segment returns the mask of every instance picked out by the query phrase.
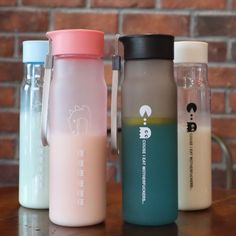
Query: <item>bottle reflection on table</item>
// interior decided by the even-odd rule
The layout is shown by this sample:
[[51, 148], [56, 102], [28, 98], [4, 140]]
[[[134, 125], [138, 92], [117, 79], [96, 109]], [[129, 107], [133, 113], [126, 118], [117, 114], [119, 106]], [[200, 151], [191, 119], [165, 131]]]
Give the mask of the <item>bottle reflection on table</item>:
[[19, 236], [73, 236], [77, 235], [82, 236], [104, 236], [105, 234], [105, 224], [99, 224], [94, 226], [84, 227], [64, 227], [53, 224], [49, 219], [49, 214], [48, 210], [37, 210], [29, 209], [22, 207], [20, 207], [18, 211], [19, 230], [18, 233]]
[[18, 211], [19, 230], [18, 233], [19, 236], [48, 236], [49, 224], [48, 210], [36, 210], [24, 208], [25, 207], [20, 207]]
[[166, 225], [160, 226], [144, 226], [134, 225], [126, 223], [124, 223], [122, 229], [122, 235], [125, 236], [166, 236], [178, 236], [178, 228], [176, 224], [174, 223]]
[[82, 227], [67, 227], [59, 226], [50, 222], [49, 229], [49, 236], [89, 236], [104, 236], [105, 234], [105, 225], [104, 223], [92, 226]]

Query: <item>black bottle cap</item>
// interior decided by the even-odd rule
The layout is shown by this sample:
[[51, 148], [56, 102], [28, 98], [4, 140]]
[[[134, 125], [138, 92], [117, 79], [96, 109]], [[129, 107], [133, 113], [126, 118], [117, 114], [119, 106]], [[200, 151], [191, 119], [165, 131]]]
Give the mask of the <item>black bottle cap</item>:
[[129, 35], [120, 37], [119, 40], [123, 43], [124, 47], [124, 58], [125, 60], [146, 59], [160, 59], [173, 60], [174, 58], [174, 36], [170, 35], [152, 34], [144, 34], [142, 35]]

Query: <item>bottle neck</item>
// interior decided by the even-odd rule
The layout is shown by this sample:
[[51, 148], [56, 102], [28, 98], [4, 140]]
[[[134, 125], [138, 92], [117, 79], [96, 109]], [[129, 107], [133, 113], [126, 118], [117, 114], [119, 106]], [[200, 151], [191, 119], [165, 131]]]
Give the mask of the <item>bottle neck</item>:
[[199, 63], [176, 63], [174, 66], [175, 79], [178, 87], [187, 88], [191, 88], [204, 87], [208, 86], [207, 72], [208, 70], [207, 64]]
[[28, 83], [32, 85], [38, 86], [42, 86], [43, 84], [44, 66], [44, 64], [42, 63], [25, 63], [24, 66], [24, 76], [26, 83]]
[[173, 61], [171, 60], [151, 59], [148, 59], [144, 60], [131, 60], [125, 61], [125, 79], [132, 79], [137, 82], [137, 78], [142, 78], [142, 80], [154, 80], [154, 81], [160, 77], [164, 77], [166, 80], [166, 77], [173, 79]]

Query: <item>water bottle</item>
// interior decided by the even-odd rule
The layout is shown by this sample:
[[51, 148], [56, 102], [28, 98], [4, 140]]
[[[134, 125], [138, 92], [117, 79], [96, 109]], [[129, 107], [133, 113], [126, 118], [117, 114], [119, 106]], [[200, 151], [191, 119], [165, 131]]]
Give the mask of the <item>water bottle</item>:
[[122, 176], [123, 217], [126, 222], [143, 225], [161, 225], [171, 223], [177, 218], [177, 93], [173, 73], [174, 37], [167, 35], [159, 35], [151, 34], [149, 35], [142, 35], [122, 36], [119, 40], [124, 44], [124, 57], [125, 61], [124, 70], [124, 80], [121, 86], [122, 96], [122, 138], [121, 142]]
[[49, 188], [48, 179], [49, 175], [48, 156], [48, 148], [43, 146], [41, 142], [40, 128], [41, 124], [42, 94], [43, 86], [44, 64], [45, 57], [48, 51], [48, 41], [23, 41], [23, 48], [24, 78], [21, 86], [20, 116], [20, 129], [19, 146], [20, 150], [19, 163], [19, 201], [22, 206], [37, 209], [49, 208]]
[[[63, 30], [48, 32], [47, 35], [51, 45], [50, 49], [51, 51], [47, 58], [45, 76], [45, 88], [43, 96], [42, 139], [45, 144], [49, 143], [50, 175], [50, 199], [49, 216], [51, 221], [56, 224], [64, 226], [83, 226], [96, 224], [104, 221], [106, 209], [106, 145], [107, 123], [107, 90], [104, 78], [104, 69], [102, 60], [104, 41], [104, 33], [99, 31], [78, 29], [76, 30]], [[52, 78], [50, 78], [52, 69], [53, 69]]]
[[175, 77], [178, 88], [178, 206], [180, 210], [197, 210], [207, 208], [211, 205], [212, 198], [211, 193], [211, 126], [210, 103], [210, 91], [207, 78], [208, 48], [208, 44], [204, 42], [186, 41], [175, 43]]

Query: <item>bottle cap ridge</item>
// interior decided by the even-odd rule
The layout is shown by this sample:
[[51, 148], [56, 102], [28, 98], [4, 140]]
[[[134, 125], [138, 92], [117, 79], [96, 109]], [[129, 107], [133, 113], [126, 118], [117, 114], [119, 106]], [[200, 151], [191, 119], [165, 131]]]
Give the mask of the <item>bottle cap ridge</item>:
[[44, 63], [45, 61], [46, 54], [48, 53], [49, 44], [47, 40], [32, 40], [28, 41], [24, 41], [23, 44], [23, 55], [22, 59], [23, 63]]
[[203, 63], [207, 64], [208, 62], [208, 43], [200, 41], [180, 41], [174, 43], [174, 63]]
[[48, 38], [52, 40], [52, 54], [53, 56], [58, 55], [89, 55], [101, 57], [103, 56], [104, 42], [104, 34], [102, 31], [82, 29], [72, 29], [68, 30], [59, 30], [47, 32], [46, 35]]

